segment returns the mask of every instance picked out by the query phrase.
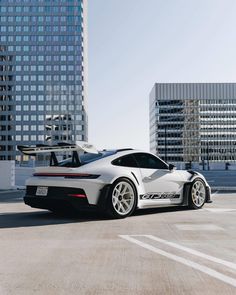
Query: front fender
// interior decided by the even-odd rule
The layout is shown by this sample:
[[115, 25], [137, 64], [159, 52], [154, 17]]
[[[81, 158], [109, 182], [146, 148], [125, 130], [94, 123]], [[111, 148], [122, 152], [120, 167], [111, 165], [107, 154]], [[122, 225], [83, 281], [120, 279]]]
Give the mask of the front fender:
[[206, 203], [212, 203], [211, 196], [211, 188], [204, 176], [200, 173], [195, 171], [190, 170], [188, 171], [191, 175], [191, 176], [188, 183], [185, 184], [184, 189], [184, 204], [182, 205], [188, 204], [188, 197], [192, 183], [196, 180], [195, 179], [201, 178], [200, 179], [205, 183], [206, 187]]

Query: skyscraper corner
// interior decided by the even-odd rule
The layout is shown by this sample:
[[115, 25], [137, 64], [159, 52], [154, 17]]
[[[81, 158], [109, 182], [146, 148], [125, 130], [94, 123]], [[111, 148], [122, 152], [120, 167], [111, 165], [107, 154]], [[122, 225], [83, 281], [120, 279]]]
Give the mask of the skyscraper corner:
[[87, 0], [26, 0], [22, 1], [16, 0], [2, 0], [0, 7], [0, 116], [0, 160], [11, 160], [17, 158], [16, 144], [25, 144], [23, 145], [42, 143], [49, 144], [63, 141], [72, 142], [79, 140], [87, 140], [87, 58]]

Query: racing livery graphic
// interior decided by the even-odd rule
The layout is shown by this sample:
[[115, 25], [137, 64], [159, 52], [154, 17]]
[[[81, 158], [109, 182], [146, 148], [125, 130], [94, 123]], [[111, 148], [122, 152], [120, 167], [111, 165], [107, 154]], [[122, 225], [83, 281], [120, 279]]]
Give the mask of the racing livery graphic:
[[[153, 154], [128, 148], [127, 149], [105, 150], [99, 151], [92, 145], [85, 142], [76, 142], [76, 144], [60, 143], [57, 145], [18, 146], [19, 151], [27, 155], [35, 156], [38, 154], [45, 155], [50, 155], [50, 166], [46, 167], [37, 167], [34, 174], [26, 182], [26, 194], [24, 198], [24, 203], [32, 207], [46, 209], [56, 212], [68, 206], [78, 210], [87, 209], [97, 209], [107, 213], [114, 218], [123, 218], [129, 216], [137, 209], [161, 207], [162, 206], [187, 206], [193, 209], [199, 209], [203, 206], [205, 202], [211, 202], [210, 196], [211, 190], [205, 178], [199, 173], [194, 171], [176, 170], [174, 165], [165, 163], [163, 160]], [[64, 159], [60, 161], [62, 154]]]

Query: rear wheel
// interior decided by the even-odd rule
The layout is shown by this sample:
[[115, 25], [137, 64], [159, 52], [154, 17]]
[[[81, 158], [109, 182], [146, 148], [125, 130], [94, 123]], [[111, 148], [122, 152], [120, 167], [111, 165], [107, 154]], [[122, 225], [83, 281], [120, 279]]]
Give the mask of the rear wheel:
[[200, 209], [204, 204], [206, 200], [206, 196], [207, 194], [206, 190], [206, 186], [204, 182], [200, 178], [195, 180], [194, 181], [191, 187], [189, 197], [189, 207], [193, 209]]
[[137, 195], [135, 187], [133, 183], [129, 180], [125, 178], [121, 178], [114, 182], [110, 189], [107, 206], [107, 214], [114, 218], [124, 218], [132, 214], [135, 209], [137, 205]]

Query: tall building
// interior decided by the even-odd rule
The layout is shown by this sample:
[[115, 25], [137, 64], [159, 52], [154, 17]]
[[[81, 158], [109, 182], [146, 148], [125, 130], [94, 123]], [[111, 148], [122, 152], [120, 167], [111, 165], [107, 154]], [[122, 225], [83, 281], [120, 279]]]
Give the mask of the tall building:
[[236, 160], [236, 83], [156, 83], [153, 88], [150, 94], [150, 150], [164, 159], [168, 161], [179, 162], [228, 162]]
[[6, 160], [15, 159], [17, 155], [16, 144], [57, 143], [61, 141], [73, 142], [77, 140], [87, 140], [86, 85], [87, 81], [86, 14], [86, 0], [0, 0], [0, 160]]

